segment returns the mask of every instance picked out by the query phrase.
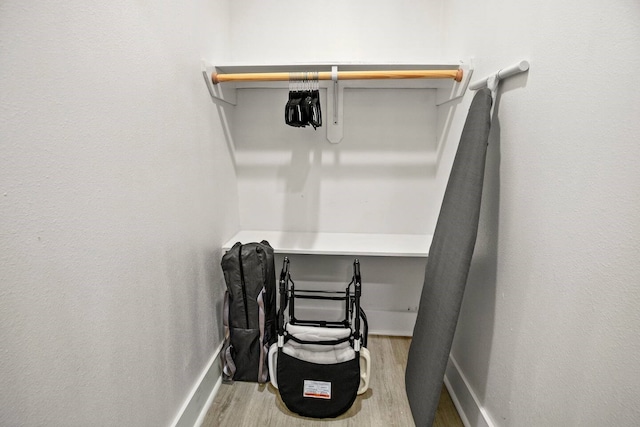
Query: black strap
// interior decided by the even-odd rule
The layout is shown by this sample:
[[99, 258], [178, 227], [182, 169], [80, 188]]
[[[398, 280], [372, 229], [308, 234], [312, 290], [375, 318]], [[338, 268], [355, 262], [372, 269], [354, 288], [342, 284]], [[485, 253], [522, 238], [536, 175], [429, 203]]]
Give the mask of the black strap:
[[334, 345], [349, 341], [350, 341], [351, 337], [349, 336], [339, 339], [332, 340], [314, 341], [302, 340], [290, 334], [285, 334], [285, 340], [292, 340], [298, 343], [303, 344], [307, 344], [330, 345]]
[[244, 274], [242, 258], [242, 243], [238, 248], [239, 253], [238, 255], [239, 267], [241, 282], [241, 287], [244, 306], [246, 324], [245, 326], [248, 330], [249, 326], [249, 319], [248, 306], [246, 288], [245, 278]]

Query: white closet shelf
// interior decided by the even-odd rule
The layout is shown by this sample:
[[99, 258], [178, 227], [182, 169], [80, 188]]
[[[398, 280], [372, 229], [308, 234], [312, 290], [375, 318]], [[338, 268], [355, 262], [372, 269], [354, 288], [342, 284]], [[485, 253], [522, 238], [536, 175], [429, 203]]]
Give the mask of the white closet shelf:
[[267, 240], [274, 249], [274, 253], [283, 254], [337, 255], [366, 256], [427, 257], [433, 235], [395, 234], [338, 233], [312, 232], [290, 232], [272, 231], [244, 230], [237, 233], [223, 245], [223, 250], [228, 250], [237, 242], [247, 243], [256, 241]]
[[225, 83], [213, 84], [213, 76], [218, 74], [275, 73], [333, 72], [335, 68], [336, 76], [340, 72], [362, 72], [428, 70], [461, 70], [462, 74], [461, 82], [450, 78], [402, 78], [398, 77], [377, 79], [352, 79], [330, 81], [324, 80], [319, 83], [320, 88], [327, 90], [327, 105], [323, 106], [323, 124], [327, 132], [327, 139], [332, 143], [339, 143], [343, 137], [343, 107], [344, 89], [436, 89], [436, 106], [441, 105], [463, 97], [474, 69], [469, 62], [455, 61], [424, 63], [338, 63], [288, 64], [219, 64], [215, 65], [203, 60], [202, 65], [202, 74], [213, 101], [220, 105], [233, 106], [237, 104], [236, 89], [288, 88], [288, 81], [232, 81]]

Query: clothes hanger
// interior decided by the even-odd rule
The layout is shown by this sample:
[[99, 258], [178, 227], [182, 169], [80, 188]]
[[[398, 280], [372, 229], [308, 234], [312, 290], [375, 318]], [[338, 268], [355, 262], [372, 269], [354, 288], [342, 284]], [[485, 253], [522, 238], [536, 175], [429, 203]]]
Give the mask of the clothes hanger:
[[309, 125], [316, 129], [322, 125], [322, 120], [319, 91], [319, 75], [317, 72], [311, 73], [290, 73], [289, 80], [289, 98], [285, 106], [285, 124], [295, 127], [305, 127]]

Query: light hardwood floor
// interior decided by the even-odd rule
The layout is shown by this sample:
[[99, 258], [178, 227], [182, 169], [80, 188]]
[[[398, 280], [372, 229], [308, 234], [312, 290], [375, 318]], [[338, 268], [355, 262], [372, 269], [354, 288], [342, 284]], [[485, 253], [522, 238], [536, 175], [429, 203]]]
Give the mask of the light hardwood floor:
[[[369, 390], [357, 398], [351, 409], [337, 418], [321, 420], [301, 417], [289, 411], [281, 400], [277, 390], [270, 385], [259, 385], [255, 383], [237, 382], [233, 384], [222, 384], [215, 399], [204, 420], [203, 427], [306, 426], [414, 426], [408, 402], [405, 393], [404, 374], [410, 339], [402, 337], [370, 336], [368, 346], [371, 354], [373, 367]], [[463, 427], [462, 423], [447, 391], [444, 386], [433, 427]]]

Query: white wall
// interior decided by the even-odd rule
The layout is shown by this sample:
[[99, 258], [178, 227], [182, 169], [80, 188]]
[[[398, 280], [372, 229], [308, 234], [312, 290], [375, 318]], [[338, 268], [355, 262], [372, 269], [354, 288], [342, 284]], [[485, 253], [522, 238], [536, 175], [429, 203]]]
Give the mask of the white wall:
[[[277, 89], [240, 89], [234, 116], [234, 139], [237, 167], [241, 225], [243, 229], [324, 232], [430, 234], [435, 226], [423, 219], [436, 210], [430, 200], [434, 191], [437, 162], [435, 89], [345, 89], [344, 94], [344, 138], [338, 145], [327, 142], [326, 123], [332, 119], [323, 111], [325, 126], [318, 128], [293, 128], [284, 123], [284, 107], [288, 98], [287, 88]], [[321, 106], [327, 106], [324, 92], [321, 97]]]
[[[439, 207], [436, 177], [438, 172], [439, 134], [435, 89], [344, 89], [344, 137], [339, 144], [330, 144], [326, 137], [329, 117], [325, 90], [321, 98], [325, 125], [317, 130], [290, 128], [284, 123], [283, 113], [289, 91], [285, 87], [278, 89], [239, 89], [233, 115], [233, 137], [237, 163], [240, 221], [242, 229], [324, 232], [432, 234]], [[442, 58], [442, 1], [366, 1], [332, 2], [243, 0], [231, 2], [231, 62], [252, 64], [325, 63], [405, 63], [436, 62], [460, 58], [456, 55]], [[369, 257], [361, 259], [365, 286], [363, 304], [367, 310], [373, 331], [409, 335], [415, 318], [425, 263], [424, 259], [386, 259]], [[352, 257], [309, 257], [292, 257], [293, 278], [311, 288], [343, 286], [350, 280]]]
[[[316, 130], [291, 128], [284, 124], [283, 113], [287, 98], [287, 89], [238, 90], [238, 104], [233, 113], [233, 138], [237, 156], [241, 225], [243, 229], [300, 231], [424, 234], [432, 233], [438, 209], [430, 201], [435, 190], [438, 148], [435, 106], [435, 90], [344, 89], [344, 139], [337, 145], [328, 143], [326, 125], [330, 121], [325, 94], [321, 97], [325, 126]], [[437, 61], [442, 60], [442, 3], [438, 0], [418, 2], [412, 0], [328, 2], [294, 1], [267, 2], [254, 0], [232, 1], [231, 14], [231, 55], [233, 62], [250, 64], [364, 62], [375, 63]]]
[[440, 58], [442, 53], [441, 35], [442, 31], [442, 0], [417, 1], [413, 0], [360, 0], [320, 2], [307, 0], [266, 1], [254, 0], [236, 0], [231, 3], [231, 59], [235, 62], [254, 64], [302, 63], [317, 62], [410, 62]]
[[220, 310], [223, 282], [219, 266], [220, 246], [238, 227], [237, 199], [233, 165], [221, 125], [200, 74], [200, 58], [226, 57], [229, 16], [225, 1], [146, 2], [119, 0], [106, 3], [97, 1], [35, 2], [3, 1], [0, 7], [0, 90], [2, 94], [0, 184], [0, 424], [5, 426], [168, 425], [175, 417], [220, 342]]
[[[634, 426], [640, 423], [639, 311], [640, 187], [640, 107], [637, 99], [640, 59], [640, 6], [637, 1], [597, 2], [597, 1], [447, 2], [447, 47], [450, 53], [476, 57], [476, 78], [528, 57], [532, 61], [529, 74], [503, 83], [498, 116], [499, 133], [491, 138], [480, 234], [452, 354], [491, 420], [498, 426]], [[461, 113], [453, 127], [459, 127], [465, 115]]]

